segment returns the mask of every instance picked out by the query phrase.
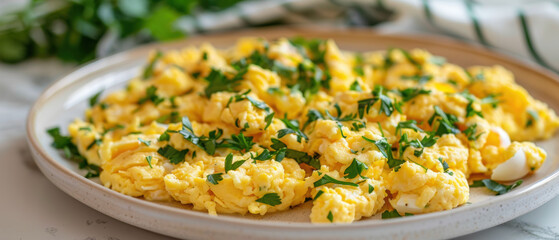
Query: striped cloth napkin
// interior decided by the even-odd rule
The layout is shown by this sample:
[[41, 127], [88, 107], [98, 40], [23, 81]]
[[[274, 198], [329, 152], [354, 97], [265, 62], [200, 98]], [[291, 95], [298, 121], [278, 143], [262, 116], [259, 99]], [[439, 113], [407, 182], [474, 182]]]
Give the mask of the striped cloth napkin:
[[343, 26], [375, 26], [375, 30], [387, 30], [387, 32], [424, 32], [448, 35], [463, 40], [477, 42], [491, 48], [524, 59], [531, 59], [545, 67], [559, 71], [559, 1], [547, 0], [520, 1], [510, 0], [475, 1], [471, 0], [262, 0], [243, 2], [225, 11], [219, 12], [208, 12], [180, 19], [177, 23], [178, 28], [191, 34], [270, 24], [317, 24]]

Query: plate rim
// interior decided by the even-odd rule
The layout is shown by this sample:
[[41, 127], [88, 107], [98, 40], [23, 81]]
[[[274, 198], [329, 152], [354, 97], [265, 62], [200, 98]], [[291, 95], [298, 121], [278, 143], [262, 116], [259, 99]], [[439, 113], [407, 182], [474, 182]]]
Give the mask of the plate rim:
[[[257, 28], [200, 35], [186, 39], [163, 43], [150, 43], [78, 66], [68, 74], [55, 81], [46, 88], [30, 109], [26, 122], [26, 135], [28, 144], [41, 158], [34, 157], [35, 162], [40, 165], [39, 161], [48, 164], [66, 176], [92, 187], [101, 192], [118, 198], [140, 207], [156, 210], [163, 213], [189, 217], [203, 218], [207, 220], [253, 227], [269, 227], [296, 230], [323, 230], [327, 228], [330, 230], [351, 229], [370, 227], [378, 228], [396, 223], [409, 223], [420, 222], [427, 219], [438, 218], [451, 214], [459, 214], [473, 209], [467, 208], [456, 208], [449, 210], [418, 215], [410, 218], [386, 219], [382, 221], [356, 221], [350, 224], [315, 224], [307, 222], [297, 222], [263, 221], [222, 215], [216, 217], [200, 211], [177, 208], [133, 197], [114, 191], [92, 181], [65, 167], [52, 158], [42, 146], [35, 134], [37, 130], [35, 125], [37, 112], [58, 92], [82, 77], [103, 69], [106, 65], [120, 60], [133, 53], [147, 51], [157, 46], [161, 48], [171, 48], [175, 46], [187, 46], [198, 40], [213, 37], [236, 35], [246, 36], [257, 35], [259, 31], [286, 31], [296, 33], [293, 35], [302, 35], [306, 33], [328, 35], [343, 34], [349, 32], [355, 34], [373, 38], [377, 37], [388, 38], [424, 43], [429, 42], [436, 42], [445, 48], [457, 48], [463, 50], [474, 50], [476, 54], [482, 55], [498, 62], [506, 62], [535, 74], [540, 74], [547, 84], [553, 84], [559, 89], [559, 76], [548, 70], [531, 62], [525, 61], [492, 51], [480, 46], [467, 43], [446, 37], [436, 36], [425, 34], [386, 34], [378, 33], [369, 29], [349, 28], [316, 27], [310, 28], [306, 26], [298, 27], [290, 26], [288, 27], [273, 27]], [[524, 194], [536, 191], [543, 186], [559, 180], [559, 169], [550, 175], [535, 182], [525, 189], [518, 189], [512, 194], [503, 195], [476, 204], [475, 208], [484, 208], [497, 202], [501, 203], [513, 201]], [[537, 207], [523, 209], [518, 216], [528, 212]], [[555, 191], [552, 195], [557, 196], [559, 191]], [[552, 198], [548, 198], [540, 206]], [[58, 188], [62, 188], [56, 184]]]

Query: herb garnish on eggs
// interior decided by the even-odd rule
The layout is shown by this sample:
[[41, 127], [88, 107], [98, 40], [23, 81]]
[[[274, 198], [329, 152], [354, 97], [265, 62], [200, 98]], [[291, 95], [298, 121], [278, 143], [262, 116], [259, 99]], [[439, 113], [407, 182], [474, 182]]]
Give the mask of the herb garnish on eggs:
[[[347, 223], [379, 214], [383, 218], [402, 217], [452, 209], [467, 203], [471, 187], [484, 186], [499, 194], [506, 194], [520, 184], [519, 179], [538, 171], [546, 157], [545, 151], [529, 141], [550, 138], [559, 126], [559, 118], [545, 104], [533, 98], [514, 81], [512, 74], [502, 67], [473, 66], [465, 69], [420, 49], [406, 50], [395, 47], [384, 51], [357, 53], [341, 51], [332, 40], [293, 38], [269, 42], [259, 38], [242, 38], [232, 49], [220, 50], [206, 44], [166, 52], [156, 51], [148, 59], [145, 69], [121, 91], [93, 93], [83, 120], [77, 119], [67, 127], [69, 136], [63, 136], [57, 127], [47, 131], [54, 141], [53, 146], [88, 172], [86, 177], [98, 177], [104, 186], [124, 194], [152, 201], [176, 201], [213, 215], [222, 213], [263, 214], [287, 210], [312, 199], [310, 221], [314, 223]], [[470, 186], [471, 179], [485, 179]], [[515, 182], [510, 186], [498, 180]]]

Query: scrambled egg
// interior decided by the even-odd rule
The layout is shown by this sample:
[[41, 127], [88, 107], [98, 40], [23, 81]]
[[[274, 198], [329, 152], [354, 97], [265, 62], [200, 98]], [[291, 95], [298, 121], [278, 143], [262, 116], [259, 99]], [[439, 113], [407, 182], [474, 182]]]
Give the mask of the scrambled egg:
[[154, 51], [142, 75], [131, 80], [126, 89], [92, 98], [84, 120], [76, 119], [68, 128], [74, 144], [87, 161], [103, 168], [99, 178], [105, 186], [121, 193], [154, 201], [177, 201], [213, 215], [221, 213], [260, 214], [286, 210], [307, 201], [314, 201], [310, 218], [313, 223], [347, 223], [388, 210], [403, 216], [452, 209], [469, 201], [469, 177], [473, 174], [501, 181], [517, 180], [537, 170], [546, 158], [546, 152], [529, 141], [550, 138], [559, 125], [559, 118], [545, 104], [533, 98], [515, 82], [512, 74], [501, 66], [461, 68], [423, 50], [390, 49], [383, 52], [354, 53], [341, 51], [332, 40], [281, 39], [272, 43], [256, 38], [244, 38], [232, 49], [218, 50], [207, 44], [164, 53]]

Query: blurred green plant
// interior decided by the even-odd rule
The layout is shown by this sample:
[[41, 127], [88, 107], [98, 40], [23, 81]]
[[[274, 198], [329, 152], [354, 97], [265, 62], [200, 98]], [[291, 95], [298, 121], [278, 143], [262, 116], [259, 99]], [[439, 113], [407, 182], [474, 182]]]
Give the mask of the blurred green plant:
[[20, 10], [9, 13], [5, 13], [0, 16], [0, 61], [11, 63], [19, 62], [29, 58], [55, 56], [65, 61], [83, 63], [96, 57], [96, 53], [103, 52], [102, 48], [113, 47], [111, 43], [126, 41], [133, 44], [150, 41], [164, 41], [184, 37], [185, 33], [176, 28], [176, 22], [180, 17], [206, 11], [219, 11], [230, 7], [244, 0], [76, 0], [32, 0], [27, 6]]

